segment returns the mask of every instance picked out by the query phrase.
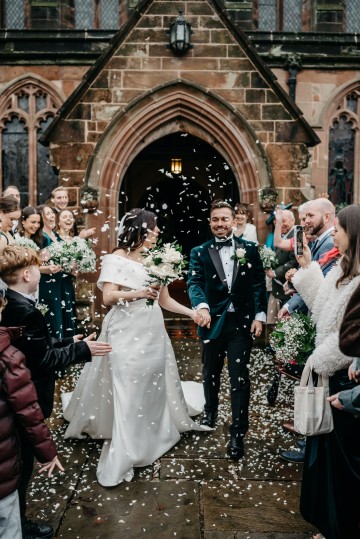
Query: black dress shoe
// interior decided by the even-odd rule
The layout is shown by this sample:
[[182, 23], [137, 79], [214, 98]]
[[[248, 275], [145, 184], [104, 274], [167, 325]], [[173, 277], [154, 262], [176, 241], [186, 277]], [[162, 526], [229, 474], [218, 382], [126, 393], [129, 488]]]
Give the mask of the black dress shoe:
[[239, 435], [231, 435], [230, 441], [227, 452], [230, 458], [234, 460], [238, 460], [242, 458], [244, 455], [244, 450], [243, 437]]
[[301, 450], [297, 450], [289, 451], [284, 451], [280, 452], [279, 457], [288, 462], [297, 463], [303, 463], [305, 459], [305, 449]]
[[301, 438], [295, 441], [296, 446], [302, 450], [305, 450], [306, 444], [306, 438]]
[[51, 539], [54, 537], [54, 533], [53, 528], [49, 525], [45, 523], [26, 520], [22, 525], [22, 529], [23, 539]]
[[217, 412], [205, 412], [203, 416], [200, 421], [200, 424], [206, 426], [213, 428], [215, 425], [216, 420], [218, 415]]

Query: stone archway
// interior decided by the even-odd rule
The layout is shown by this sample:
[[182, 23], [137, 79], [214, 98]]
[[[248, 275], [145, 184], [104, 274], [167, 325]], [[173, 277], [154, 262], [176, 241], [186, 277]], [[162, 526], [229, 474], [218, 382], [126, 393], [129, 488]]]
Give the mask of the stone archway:
[[[140, 97], [116, 115], [100, 139], [89, 163], [85, 182], [92, 186], [99, 187], [101, 191], [101, 208], [104, 213], [117, 218], [118, 200], [121, 183], [128, 167], [134, 158], [151, 143], [167, 135], [179, 132], [188, 133], [212, 145], [230, 166], [242, 193], [242, 197], [245, 202], [256, 204], [257, 198], [257, 191], [260, 187], [271, 183], [270, 170], [265, 152], [254, 131], [244, 117], [237, 112], [225, 101], [213, 93], [206, 90], [200, 86], [186, 81], [174, 81], [153, 89]], [[115, 244], [116, 232], [114, 227], [110, 226], [108, 238], [102, 237], [101, 250], [108, 250]], [[96, 218], [89, 217], [89, 223]]]

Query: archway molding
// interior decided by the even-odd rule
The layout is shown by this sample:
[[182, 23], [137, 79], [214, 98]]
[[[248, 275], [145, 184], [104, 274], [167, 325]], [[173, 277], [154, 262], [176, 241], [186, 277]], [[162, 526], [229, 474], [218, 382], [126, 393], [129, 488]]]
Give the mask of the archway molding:
[[[252, 128], [243, 116], [224, 100], [215, 94], [197, 85], [184, 80], [176, 80], [157, 87], [145, 93], [115, 115], [100, 139], [89, 162], [86, 175], [86, 183], [95, 187], [100, 187], [101, 192], [102, 210], [108, 215], [116, 216], [119, 192], [123, 178], [129, 165], [143, 149], [153, 142], [167, 135], [178, 132], [188, 133], [205, 141], [217, 150], [232, 169], [244, 202], [255, 203], [257, 199], [257, 190], [261, 187], [272, 183], [270, 168], [265, 151]], [[115, 231], [110, 231], [110, 240], [114, 245]]]

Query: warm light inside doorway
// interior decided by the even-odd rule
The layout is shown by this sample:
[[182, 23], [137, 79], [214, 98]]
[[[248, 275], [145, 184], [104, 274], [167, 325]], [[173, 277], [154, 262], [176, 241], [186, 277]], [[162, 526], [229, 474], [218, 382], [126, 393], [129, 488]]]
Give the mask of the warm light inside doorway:
[[182, 171], [182, 159], [180, 158], [172, 158], [171, 161], [171, 172], [174, 174], [180, 174]]

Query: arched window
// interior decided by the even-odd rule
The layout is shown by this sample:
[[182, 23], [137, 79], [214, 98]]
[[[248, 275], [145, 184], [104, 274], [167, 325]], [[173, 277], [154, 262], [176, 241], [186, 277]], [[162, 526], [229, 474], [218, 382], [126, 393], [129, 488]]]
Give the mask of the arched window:
[[12, 88], [8, 89], [0, 99], [0, 149], [1, 153], [0, 168], [1, 191], [9, 185], [17, 185], [22, 195], [22, 203], [36, 205], [44, 202], [48, 199], [52, 189], [56, 187], [58, 183], [57, 171], [50, 163], [48, 146], [41, 144], [39, 139], [53, 119], [56, 112], [61, 103], [48, 89], [44, 89], [35, 81], [29, 79], [18, 83]]
[[329, 198], [338, 208], [344, 205], [353, 203], [355, 194], [354, 192], [355, 188], [354, 179], [358, 174], [359, 167], [356, 158], [358, 156], [359, 136], [360, 114], [360, 88], [352, 91], [343, 97], [332, 120], [329, 132], [329, 157], [328, 180], [328, 188]]

